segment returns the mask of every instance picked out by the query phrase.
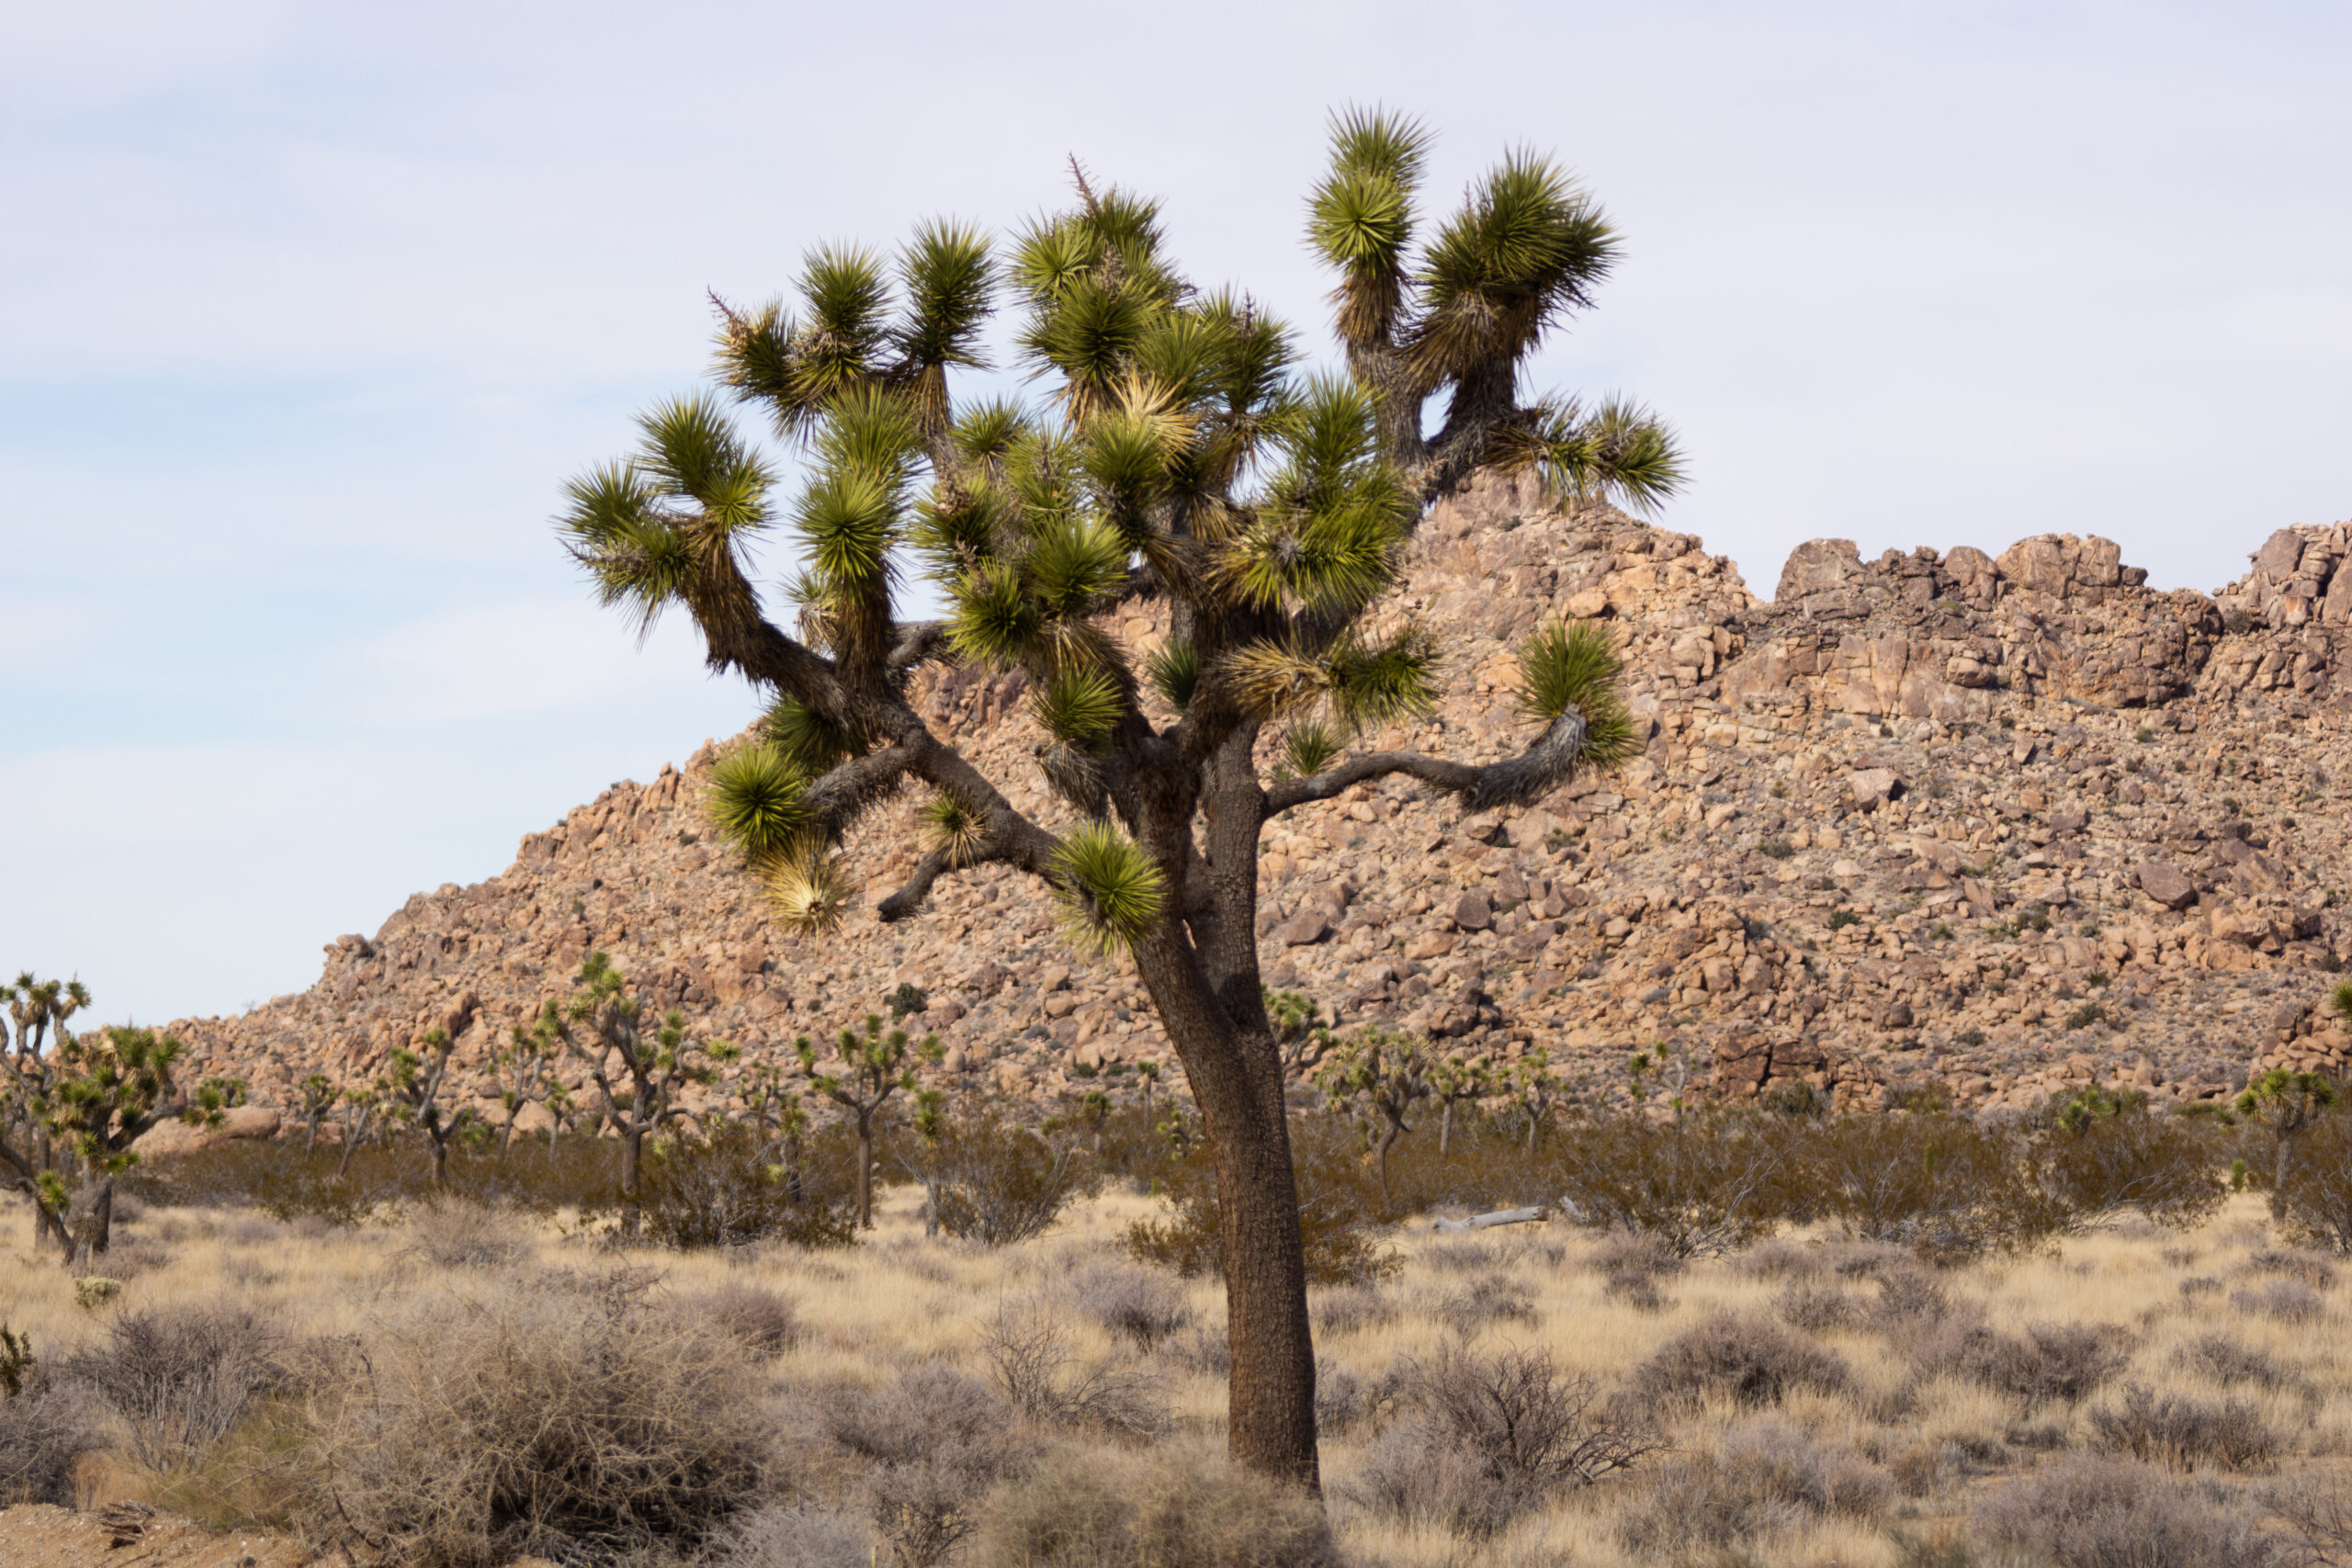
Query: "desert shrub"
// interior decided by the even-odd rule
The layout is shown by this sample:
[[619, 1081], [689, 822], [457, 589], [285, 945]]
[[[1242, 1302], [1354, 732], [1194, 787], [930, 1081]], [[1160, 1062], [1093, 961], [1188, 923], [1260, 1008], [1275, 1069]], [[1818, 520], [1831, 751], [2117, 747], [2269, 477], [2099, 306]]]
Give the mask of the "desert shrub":
[[[1290, 1127], [1300, 1213], [1300, 1232], [1309, 1282], [1322, 1285], [1368, 1284], [1401, 1271], [1402, 1260], [1384, 1241], [1395, 1224], [1376, 1176], [1363, 1157], [1356, 1131], [1341, 1117], [1321, 1114], [1294, 1117]], [[1202, 1139], [1165, 1169], [1165, 1195], [1172, 1211], [1169, 1219], [1138, 1221], [1129, 1227], [1123, 1245], [1136, 1261], [1172, 1269], [1182, 1276], [1222, 1272], [1223, 1259], [1212, 1150]]]
[[1008, 1121], [991, 1109], [974, 1117], [950, 1120], [910, 1162], [934, 1187], [940, 1228], [957, 1237], [999, 1247], [1034, 1238], [1051, 1227], [1070, 1201], [1101, 1190], [1097, 1163], [1072, 1129], [1063, 1125], [1050, 1133]]
[[2207, 1220], [2229, 1194], [2219, 1130], [2208, 1120], [2150, 1113], [2142, 1100], [2123, 1100], [2113, 1113], [2078, 1117], [2071, 1129], [2063, 1126], [2047, 1133], [2041, 1142], [2039, 1161], [2043, 1187], [2067, 1229], [2079, 1230], [2110, 1222], [2122, 1213], [2137, 1213], [2159, 1224], [2184, 1228]]
[[2334, 1476], [2306, 1475], [2273, 1490], [2266, 1500], [2292, 1534], [2287, 1561], [2317, 1568], [2328, 1568], [2352, 1561], [2352, 1496]]
[[853, 1510], [794, 1506], [778, 1506], [758, 1509], [740, 1517], [718, 1533], [708, 1560], [714, 1568], [873, 1568], [879, 1556], [879, 1544], [865, 1519]]
[[1336, 1562], [1320, 1503], [1304, 1492], [1236, 1466], [1221, 1452], [1189, 1442], [1136, 1453], [1073, 1447], [1055, 1447], [1006, 1483], [991, 1500], [973, 1552], [979, 1568], [1101, 1568], [1112, 1564], [1149, 1564], [1151, 1568], [1330, 1568]]
[[1874, 1276], [1880, 1296], [1872, 1305], [1871, 1316], [1883, 1328], [1943, 1322], [1955, 1312], [1950, 1291], [1932, 1273], [1906, 1261], [1878, 1269]]
[[1838, 1221], [1857, 1239], [1905, 1246], [1931, 1261], [1950, 1261], [2035, 1245], [2064, 1228], [2067, 1213], [2037, 1179], [2029, 1140], [2019, 1130], [1946, 1112], [1894, 1112], [1835, 1117], [1804, 1138], [1793, 1153], [1784, 1189], [1792, 1219], [1815, 1215]]
[[959, 1547], [979, 1525], [978, 1503], [989, 1486], [1027, 1453], [1027, 1445], [1008, 1431], [1010, 1412], [995, 1390], [943, 1362], [928, 1362], [903, 1369], [877, 1389], [836, 1386], [817, 1400], [820, 1426], [837, 1444], [873, 1465], [860, 1487], [869, 1518], [900, 1561], [913, 1567], [938, 1562]]
[[2115, 1459], [2085, 1457], [2060, 1461], [1999, 1490], [1979, 1505], [1974, 1517], [1980, 1533], [1994, 1541], [2045, 1554], [2056, 1568], [2264, 1568], [2274, 1561], [2270, 1544], [2245, 1521], [2223, 1514], [2204, 1497], [2154, 1467]]
[[2244, 1314], [2266, 1317], [2282, 1322], [2300, 1325], [2317, 1321], [2324, 1313], [2324, 1300], [2317, 1292], [2296, 1280], [2279, 1279], [2254, 1287], [2232, 1292], [2229, 1302], [2233, 1310]]
[[370, 1143], [353, 1150], [347, 1168], [331, 1136], [308, 1152], [299, 1138], [227, 1140], [209, 1147], [134, 1166], [122, 1179], [125, 1190], [156, 1205], [258, 1210], [280, 1221], [318, 1220], [337, 1227], [357, 1224], [440, 1196], [542, 1216], [608, 1204], [618, 1179], [616, 1142], [577, 1134], [554, 1140], [518, 1140], [502, 1156], [492, 1148], [451, 1147], [444, 1187], [433, 1186], [430, 1154], [410, 1142]]
[[[846, 1160], [804, 1158], [797, 1168], [783, 1164], [775, 1142], [762, 1130], [738, 1122], [714, 1127], [707, 1138], [683, 1138], [650, 1146], [640, 1173], [643, 1236], [655, 1244], [683, 1249], [736, 1247], [774, 1240], [808, 1247], [849, 1246], [854, 1239], [854, 1186]], [[597, 1208], [617, 1207], [617, 1196], [600, 1201]], [[832, 1152], [832, 1141], [819, 1140], [812, 1147]]]
[[1795, 1329], [1811, 1334], [1858, 1326], [1866, 1315], [1862, 1303], [1849, 1292], [1837, 1287], [1803, 1280], [1792, 1280], [1775, 1298], [1773, 1309], [1776, 1316]]
[[1148, 1354], [1192, 1322], [1192, 1310], [1180, 1290], [1160, 1275], [1128, 1266], [1103, 1262], [1086, 1269], [1070, 1284], [1077, 1308], [1114, 1336], [1132, 1343], [1139, 1352]]
[[1322, 1335], [1351, 1333], [1393, 1324], [1400, 1314], [1395, 1303], [1375, 1286], [1356, 1285], [1310, 1292], [1310, 1314], [1316, 1330]]
[[533, 1243], [512, 1214], [462, 1200], [450, 1200], [423, 1204], [409, 1220], [403, 1255], [438, 1268], [495, 1268], [519, 1264], [530, 1256]]
[[2188, 1472], [2203, 1466], [2236, 1471], [2268, 1467], [2277, 1458], [2281, 1440], [2252, 1404], [2230, 1397], [2217, 1404], [2174, 1393], [2157, 1393], [2137, 1383], [2125, 1386], [2119, 1404], [2096, 1407], [2087, 1414], [2095, 1448]]
[[1396, 1409], [1408, 1380], [1409, 1368], [1396, 1364], [1377, 1377], [1366, 1378], [1347, 1366], [1325, 1366], [1318, 1358], [1315, 1409], [1318, 1434], [1329, 1436], [1344, 1434], [1365, 1421], [1380, 1421]]
[[1620, 1533], [1626, 1545], [1639, 1553], [1679, 1556], [1695, 1549], [1745, 1547], [1770, 1532], [1833, 1517], [1873, 1522], [1886, 1511], [1894, 1489], [1891, 1477], [1845, 1450], [1822, 1446], [1772, 1420], [1735, 1431], [1713, 1451], [1678, 1455], [1661, 1464], [1638, 1502], [1621, 1516]]
[[981, 1348], [998, 1387], [1021, 1416], [1041, 1426], [1095, 1430], [1122, 1437], [1150, 1438], [1165, 1432], [1170, 1419], [1164, 1395], [1153, 1379], [1138, 1369], [1106, 1361], [1083, 1361], [1078, 1357], [1054, 1303], [1037, 1298], [1002, 1303], [981, 1334]]
[[59, 1368], [63, 1376], [86, 1388], [126, 1424], [131, 1454], [142, 1464], [161, 1471], [196, 1461], [229, 1433], [254, 1404], [284, 1383], [284, 1341], [263, 1319], [246, 1311], [204, 1304], [185, 1304], [128, 1313], [112, 1320], [105, 1342], [66, 1359]]
[[1629, 1115], [1576, 1122], [1555, 1139], [1550, 1167], [1563, 1213], [1577, 1224], [1647, 1234], [1679, 1258], [1715, 1256], [1747, 1246], [1775, 1227], [1785, 1216], [1779, 1189], [1792, 1133], [1763, 1119], [1713, 1113], [1690, 1116], [1662, 1127]]
[[305, 1526], [315, 1541], [421, 1568], [489, 1568], [526, 1554], [574, 1564], [701, 1549], [739, 1515], [766, 1501], [775, 1431], [761, 1389], [744, 1375], [741, 1346], [706, 1323], [650, 1298], [649, 1275], [625, 1272], [425, 1292], [366, 1334], [344, 1376], [321, 1380], [311, 1399]]
[[1456, 1344], [1427, 1361], [1404, 1366], [1398, 1392], [1408, 1414], [1385, 1430], [1351, 1487], [1367, 1506], [1386, 1516], [1438, 1523], [1457, 1535], [1476, 1539], [1489, 1537], [1568, 1485], [1588, 1484], [1631, 1466], [1658, 1447], [1634, 1427], [1602, 1412], [1590, 1380], [1564, 1374], [1547, 1352], [1511, 1350], [1487, 1356]]
[[77, 1388], [54, 1386], [35, 1357], [27, 1338], [0, 1323], [0, 1509], [17, 1504], [47, 1504], [71, 1507], [75, 1502], [74, 1473], [80, 1456], [104, 1447], [94, 1412]]
[[1982, 1325], [1966, 1329], [1943, 1355], [1935, 1357], [1925, 1370], [1946, 1371], [2030, 1405], [2050, 1398], [2077, 1404], [2124, 1369], [2130, 1359], [2129, 1337], [2112, 1325], [2032, 1324], [2015, 1336]]
[[2301, 1243], [2340, 1254], [2352, 1253], [2352, 1116], [2339, 1114], [2322, 1116], [2293, 1137], [2293, 1156], [2272, 1191], [2273, 1213], [2286, 1235]]
[[1515, 1322], [1532, 1325], [1539, 1321], [1532, 1292], [1510, 1276], [1498, 1272], [1478, 1275], [1446, 1293], [1436, 1303], [1434, 1316], [1459, 1334], [1471, 1335], [1499, 1323]]
[[2327, 1291], [2336, 1283], [2335, 1269], [2325, 1256], [2308, 1250], [2265, 1248], [2250, 1254], [2245, 1266], [2250, 1273], [2274, 1276], [2292, 1280], [2316, 1291]]
[[1686, 1260], [1666, 1238], [1653, 1232], [1614, 1231], [1592, 1250], [1590, 1262], [1604, 1276], [1604, 1293], [1646, 1311], [1660, 1310], [1667, 1304], [1659, 1289], [1659, 1280], [1680, 1271]]
[[1628, 1377], [1620, 1397], [1638, 1407], [1652, 1409], [1695, 1404], [1712, 1396], [1725, 1396], [1749, 1407], [1778, 1404], [1789, 1391], [1806, 1387], [1834, 1393], [1850, 1386], [1851, 1377], [1843, 1359], [1811, 1340], [1765, 1320], [1721, 1313], [1666, 1342]]
[[2277, 1393], [2303, 1385], [2303, 1379], [2279, 1366], [2267, 1351], [2245, 1345], [2223, 1335], [2209, 1334], [2175, 1350], [2173, 1361], [2185, 1370], [2200, 1373], [2225, 1386], [2248, 1384]]
[[742, 1280], [729, 1280], [710, 1289], [678, 1296], [675, 1308], [683, 1317], [699, 1317], [754, 1353], [775, 1356], [797, 1346], [803, 1333], [793, 1302], [775, 1291]]

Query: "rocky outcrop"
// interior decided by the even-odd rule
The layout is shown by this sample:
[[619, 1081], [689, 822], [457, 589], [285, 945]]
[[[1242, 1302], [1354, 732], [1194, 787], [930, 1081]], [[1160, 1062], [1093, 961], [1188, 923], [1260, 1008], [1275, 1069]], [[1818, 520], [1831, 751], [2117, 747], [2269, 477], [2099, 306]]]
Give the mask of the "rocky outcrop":
[[[1599, 618], [1619, 628], [1645, 755], [1529, 806], [1467, 817], [1401, 779], [1359, 788], [1269, 824], [1262, 841], [1261, 934], [1270, 983], [1307, 993], [1345, 1025], [1375, 1021], [1508, 1064], [1541, 1048], [1569, 1092], [1622, 1100], [1631, 1052], [1663, 1048], [1697, 1087], [1740, 1098], [1802, 1084], [1847, 1105], [1927, 1084], [1967, 1104], [2023, 1104], [2095, 1075], [2184, 1099], [2224, 1094], [2262, 1061], [2319, 1059], [2337, 1047], [2316, 1003], [2352, 947], [2336, 782], [2352, 764], [2335, 648], [2352, 603], [2346, 526], [2274, 534], [2245, 579], [2216, 596], [2152, 590], [2109, 540], [2044, 535], [1991, 556], [1968, 548], [1861, 558], [1850, 542], [1815, 540], [1790, 557], [1769, 603], [1697, 541], [1595, 506], [1548, 506], [1529, 483], [1483, 475], [1430, 511], [1385, 614], [1429, 625], [1449, 656], [1438, 710], [1366, 740], [1484, 761], [1523, 743], [1511, 705], [1517, 642], [1549, 615]], [[416, 895], [373, 935], [336, 938], [316, 986], [239, 1018], [180, 1021], [203, 1073], [245, 1076], [258, 1103], [285, 1105], [311, 1069], [363, 1083], [432, 1027], [451, 1032], [461, 1089], [494, 1119], [495, 1049], [596, 949], [611, 952], [652, 1004], [797, 1073], [793, 1037], [824, 1038], [911, 983], [946, 1050], [942, 1083], [963, 1093], [1128, 1089], [1127, 1066], [1167, 1052], [1131, 970], [1071, 951], [1039, 890], [997, 869], [945, 880], [922, 917], [887, 927], [864, 911], [820, 942], [775, 928], [733, 855], [709, 841], [698, 798], [716, 745], [647, 783], [620, 784], [523, 840], [514, 865], [490, 882]], [[1020, 675], [927, 667], [910, 688], [922, 709], [1026, 808], [1065, 821], [1036, 776]], [[904, 796], [868, 816], [847, 848], [876, 897], [912, 866], [920, 801]], [[1105, 627], [1138, 651], [1156, 646], [1164, 624], [1132, 613]]]

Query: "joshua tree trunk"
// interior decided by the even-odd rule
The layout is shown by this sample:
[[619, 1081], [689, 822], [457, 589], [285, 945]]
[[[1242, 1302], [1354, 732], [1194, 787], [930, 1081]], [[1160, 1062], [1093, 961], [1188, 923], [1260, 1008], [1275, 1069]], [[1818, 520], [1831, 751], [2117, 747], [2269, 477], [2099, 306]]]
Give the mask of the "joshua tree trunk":
[[858, 1229], [872, 1230], [873, 1109], [860, 1105], [856, 1110], [856, 1132], [858, 1146], [858, 1168], [856, 1195]]
[[622, 1142], [621, 1200], [621, 1224], [624, 1236], [634, 1241], [639, 1236], [641, 1225], [641, 1192], [640, 1169], [643, 1126], [633, 1113], [625, 1120], [616, 1118]]
[[1143, 972], [1188, 1078], [1215, 1157], [1232, 1360], [1229, 1386], [1228, 1442], [1233, 1457], [1249, 1467], [1317, 1488], [1319, 1473], [1313, 1416], [1316, 1369], [1306, 1296], [1306, 1276], [1279, 1058], [1270, 1031], [1237, 1029], [1197, 982], [1168, 996], [1160, 964], [1146, 962]]
[[107, 1253], [110, 1246], [112, 1206], [116, 1182], [111, 1174], [102, 1177], [87, 1207], [71, 1250], [74, 1259], [95, 1258]]

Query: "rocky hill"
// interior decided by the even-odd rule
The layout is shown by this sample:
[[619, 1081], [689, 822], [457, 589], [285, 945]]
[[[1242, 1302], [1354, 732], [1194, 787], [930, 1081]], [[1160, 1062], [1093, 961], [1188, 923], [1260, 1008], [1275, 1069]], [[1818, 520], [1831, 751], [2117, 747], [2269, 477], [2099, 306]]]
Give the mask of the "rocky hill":
[[[1573, 1089], [1620, 1097], [1631, 1051], [1667, 1044], [1673, 1076], [1733, 1097], [1807, 1082], [1850, 1104], [1930, 1081], [1964, 1104], [2022, 1104], [2093, 1075], [2187, 1100], [2225, 1093], [2258, 1061], [2352, 1066], [2352, 1041], [2322, 1006], [2352, 941], [2340, 791], [2352, 701], [2352, 525], [2278, 531], [2245, 578], [2214, 594], [2152, 592], [2109, 540], [2045, 535], [1991, 557], [1969, 547], [1863, 559], [1842, 540], [1802, 546], [1763, 603], [1727, 559], [1604, 508], [1544, 506], [1532, 489], [1485, 475], [1426, 520], [1393, 607], [1436, 628], [1453, 660], [1439, 711], [1378, 738], [1478, 760], [1516, 749], [1511, 648], [1547, 615], [1607, 617], [1622, 627], [1648, 752], [1613, 776], [1579, 780], [1533, 807], [1468, 818], [1401, 778], [1290, 814], [1265, 833], [1261, 930], [1270, 982], [1311, 995], [1343, 1024], [1378, 1020], [1504, 1058], [1541, 1046]], [[646, 784], [621, 784], [524, 841], [503, 875], [414, 896], [374, 934], [338, 937], [313, 987], [235, 1018], [177, 1021], [201, 1071], [244, 1076], [258, 1103], [285, 1103], [308, 1071], [361, 1082], [429, 1026], [452, 1027], [466, 1093], [486, 1092], [486, 1055], [595, 948], [609, 951], [654, 1001], [762, 1055], [860, 1018], [902, 980], [923, 987], [952, 1082], [1019, 1093], [1058, 1090], [1100, 1066], [1163, 1057], [1167, 1048], [1130, 970], [1069, 947], [1040, 889], [996, 867], [944, 883], [927, 914], [890, 927], [862, 912], [822, 941], [778, 930], [729, 851], [710, 841], [698, 800], [714, 745]], [[1037, 778], [1019, 677], [930, 667], [917, 679], [920, 702], [1024, 807], [1065, 819]], [[877, 811], [852, 841], [852, 863], [883, 890], [911, 866], [918, 799]], [[1161, 627], [1140, 616], [1113, 629], [1143, 647]]]

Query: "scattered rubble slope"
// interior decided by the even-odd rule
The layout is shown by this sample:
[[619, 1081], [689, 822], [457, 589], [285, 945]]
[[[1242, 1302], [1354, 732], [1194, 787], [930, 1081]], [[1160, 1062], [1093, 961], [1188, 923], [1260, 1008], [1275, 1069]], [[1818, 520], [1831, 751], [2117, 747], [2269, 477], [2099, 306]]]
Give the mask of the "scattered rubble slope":
[[[1438, 712], [1376, 739], [1480, 761], [1517, 748], [1512, 648], [1546, 615], [1606, 617], [1622, 628], [1648, 752], [1613, 776], [1577, 780], [1533, 807], [1473, 818], [1401, 778], [1295, 811], [1265, 830], [1261, 927], [1269, 981], [1310, 994], [1344, 1024], [1380, 1020], [1503, 1059], [1540, 1046], [1570, 1086], [1622, 1097], [1630, 1052], [1666, 1044], [1673, 1077], [1733, 1097], [1807, 1082], [1849, 1104], [1931, 1082], [1964, 1104], [2022, 1104], [2093, 1075], [2191, 1100], [2230, 1091], [2258, 1059], [2346, 1066], [2352, 1042], [2321, 1005], [2351, 943], [2339, 794], [2352, 690], [2338, 681], [2352, 630], [2352, 525], [2274, 533], [2244, 579], [2213, 595], [2151, 591], [2109, 540], [2041, 536], [1991, 558], [1970, 547], [1863, 559], [1842, 540], [1802, 546], [1767, 604], [1698, 542], [1600, 508], [1545, 506], [1531, 488], [1486, 474], [1428, 517], [1389, 610], [1430, 625], [1452, 660]], [[902, 980], [924, 987], [951, 1083], [1035, 1094], [1167, 1050], [1131, 970], [1069, 948], [1040, 888], [995, 868], [944, 882], [924, 916], [890, 927], [862, 912], [822, 941], [782, 931], [699, 812], [711, 744], [677, 770], [613, 788], [524, 841], [505, 874], [413, 897], [373, 935], [338, 938], [315, 987], [239, 1017], [177, 1021], [203, 1072], [244, 1076], [258, 1103], [284, 1105], [310, 1070], [362, 1082], [432, 1025], [453, 1029], [466, 1093], [488, 1093], [488, 1055], [594, 947], [609, 951], [655, 1003], [765, 1056], [865, 1014]], [[917, 699], [1023, 807], [1066, 821], [1036, 773], [1019, 676], [930, 667], [916, 679]], [[910, 793], [860, 828], [851, 855], [876, 897], [912, 866], [919, 800]], [[1161, 626], [1140, 615], [1114, 629], [1147, 647]]]

